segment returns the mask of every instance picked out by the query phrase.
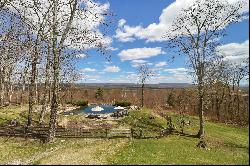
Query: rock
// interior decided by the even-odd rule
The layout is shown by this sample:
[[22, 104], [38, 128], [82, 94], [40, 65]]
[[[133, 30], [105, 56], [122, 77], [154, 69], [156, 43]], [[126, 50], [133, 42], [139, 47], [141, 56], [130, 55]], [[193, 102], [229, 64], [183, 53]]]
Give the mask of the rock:
[[18, 126], [20, 124], [18, 120], [16, 119], [12, 119], [9, 123], [10, 126]]
[[13, 161], [9, 162], [5, 165], [21, 165], [22, 164], [20, 160], [15, 160]]

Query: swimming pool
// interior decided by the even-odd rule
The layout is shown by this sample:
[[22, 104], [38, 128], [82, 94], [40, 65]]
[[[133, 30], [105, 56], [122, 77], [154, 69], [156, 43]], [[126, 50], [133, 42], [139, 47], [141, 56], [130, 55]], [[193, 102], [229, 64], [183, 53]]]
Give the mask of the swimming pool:
[[[68, 112], [64, 113], [65, 115], [74, 114], [72, 115], [85, 114], [106, 114], [113, 113], [117, 111], [115, 108], [114, 110], [115, 106], [111, 105], [91, 105], [89, 106], [78, 109]], [[92, 111], [93, 107], [94, 108], [98, 106], [100, 107], [104, 110], [100, 111]]]

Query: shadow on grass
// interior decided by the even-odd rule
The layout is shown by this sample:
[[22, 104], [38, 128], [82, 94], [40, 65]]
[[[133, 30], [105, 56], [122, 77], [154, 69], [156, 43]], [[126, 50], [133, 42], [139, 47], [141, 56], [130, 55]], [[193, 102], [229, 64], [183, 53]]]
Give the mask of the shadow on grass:
[[249, 151], [249, 147], [247, 145], [237, 144], [229, 142], [225, 142], [224, 144], [226, 147], [235, 148], [244, 149], [248, 151]]
[[193, 135], [194, 134], [181, 133], [179, 131], [180, 136], [191, 138], [199, 138], [199, 136], [197, 134]]

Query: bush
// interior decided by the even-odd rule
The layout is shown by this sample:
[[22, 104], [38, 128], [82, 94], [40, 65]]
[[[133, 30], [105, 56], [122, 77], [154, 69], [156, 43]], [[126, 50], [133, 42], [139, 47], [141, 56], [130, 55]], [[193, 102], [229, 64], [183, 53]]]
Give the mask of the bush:
[[167, 100], [167, 104], [170, 106], [174, 106], [175, 100], [175, 98], [173, 92], [171, 92], [168, 97]]
[[96, 94], [95, 95], [96, 99], [99, 99], [97, 100], [102, 99], [103, 99], [103, 94], [104, 92], [102, 88], [98, 88]]
[[75, 106], [79, 106], [83, 107], [88, 105], [88, 101], [78, 100], [77, 101], [67, 102], [67, 104], [71, 104]]
[[125, 101], [115, 101], [115, 102], [114, 106], [118, 106], [125, 107], [131, 106], [131, 102]]
[[144, 110], [137, 111], [133, 111], [128, 114], [130, 115], [126, 117], [121, 121], [124, 123], [129, 125], [133, 128], [140, 128], [145, 130], [154, 131], [158, 130], [159, 131], [163, 129], [167, 126], [166, 121], [166, 120], [152, 113], [152, 111], [147, 109], [142, 109]]

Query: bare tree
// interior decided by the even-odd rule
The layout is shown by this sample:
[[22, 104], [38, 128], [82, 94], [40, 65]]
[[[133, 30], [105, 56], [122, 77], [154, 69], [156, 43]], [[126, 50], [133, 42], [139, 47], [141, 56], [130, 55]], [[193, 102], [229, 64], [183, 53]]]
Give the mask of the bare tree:
[[138, 71], [136, 72], [138, 72], [139, 82], [141, 85], [141, 107], [144, 107], [144, 92], [145, 84], [152, 75], [153, 77], [153, 71], [149, 69], [148, 65], [147, 64], [143, 64], [138, 67]]
[[240, 107], [240, 82], [244, 79], [242, 78], [247, 78], [249, 75], [249, 60], [248, 56], [247, 58], [241, 59], [241, 61], [237, 62], [226, 60], [224, 60], [221, 65], [225, 67], [220, 70], [224, 77], [223, 81], [227, 87], [229, 95], [229, 100], [228, 109], [230, 113], [231, 117], [231, 120], [236, 117], [240, 118], [239, 117]]
[[[25, 28], [20, 21], [14, 14], [7, 10], [1, 10], [0, 13], [0, 21], [2, 25], [0, 27], [1, 27], [0, 32], [1, 30], [0, 37], [0, 51], [1, 55], [0, 70], [0, 103], [2, 107], [7, 100], [9, 104], [12, 102], [13, 86], [13, 85], [16, 80], [16, 70], [17, 64], [21, 61], [22, 57], [22, 52], [21, 52], [23, 45], [23, 43], [21, 39], [23, 37], [23, 33], [25, 30]], [[6, 25], [7, 22], [11, 22], [7, 24]]]
[[44, 89], [42, 103], [42, 108], [39, 118], [39, 124], [43, 124], [44, 123], [44, 119], [45, 113], [49, 103], [49, 102], [48, 98], [49, 99], [48, 95], [49, 93], [49, 84], [51, 76], [51, 66], [50, 68], [51, 64], [51, 46], [50, 41], [48, 41], [47, 48], [47, 56], [45, 69], [44, 80], [45, 78], [44, 83]]
[[[49, 133], [48, 142], [54, 141], [56, 127], [58, 106], [59, 92], [60, 65], [62, 55], [65, 55], [64, 49], [68, 46], [72, 46], [79, 47], [83, 49], [94, 47], [99, 49], [103, 53], [105, 52], [106, 42], [100, 32], [94, 29], [101, 24], [105, 24], [103, 16], [106, 15], [106, 9], [100, 12], [100, 7], [104, 7], [99, 4], [94, 3], [91, 1], [83, 1], [87, 8], [81, 8], [81, 2], [76, 0], [63, 2], [64, 1], [54, 0], [52, 2], [53, 6], [52, 13], [52, 44], [53, 66], [53, 78], [51, 110], [50, 122], [49, 127]], [[95, 25], [92, 27], [88, 27], [83, 23], [87, 23], [90, 21]], [[65, 7], [68, 10], [65, 14]], [[62, 8], [58, 8], [59, 5]], [[60, 18], [57, 17], [59, 14]], [[60, 35], [60, 39], [58, 38]]]
[[239, 3], [232, 5], [228, 4], [227, 2], [223, 2], [219, 0], [198, 0], [188, 8], [183, 10], [179, 15], [174, 21], [173, 26], [170, 32], [165, 36], [168, 40], [169, 45], [179, 49], [180, 53], [185, 53], [188, 57], [190, 67], [194, 72], [194, 79], [197, 84], [198, 90], [199, 111], [200, 127], [198, 134], [200, 141], [198, 145], [200, 147], [206, 147], [205, 137], [204, 122], [204, 113], [205, 89], [207, 73], [209, 73], [211, 68], [212, 63], [215, 59], [219, 58], [215, 52], [215, 50], [219, 43], [218, 39], [226, 33], [222, 29], [232, 23], [240, 20], [242, 15], [239, 10], [242, 8], [243, 4]]

